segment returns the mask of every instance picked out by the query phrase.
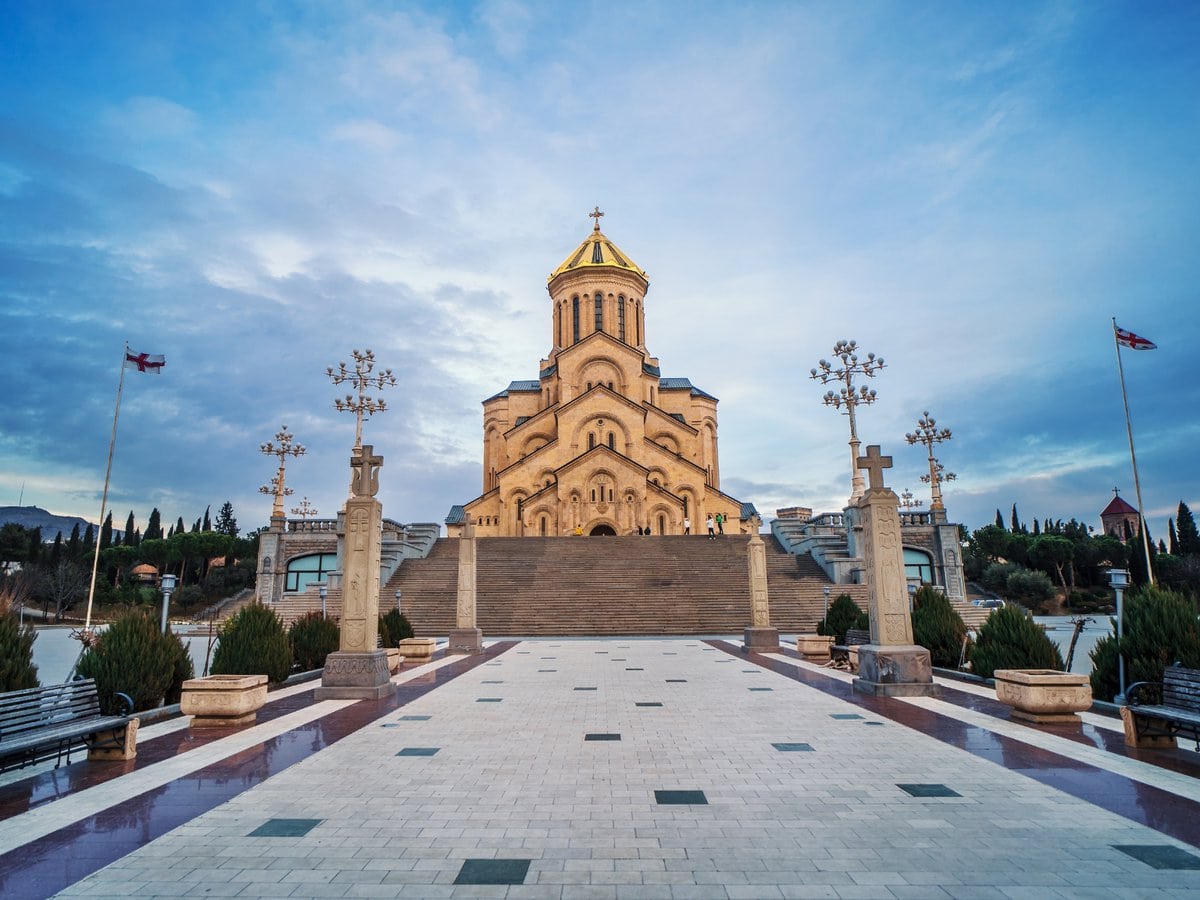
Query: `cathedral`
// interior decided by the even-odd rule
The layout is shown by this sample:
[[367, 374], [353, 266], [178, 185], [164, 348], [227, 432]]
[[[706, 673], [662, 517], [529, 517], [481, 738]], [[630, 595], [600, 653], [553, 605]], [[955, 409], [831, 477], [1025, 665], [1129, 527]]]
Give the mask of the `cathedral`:
[[740, 502], [720, 491], [716, 398], [681, 377], [662, 377], [659, 362], [647, 350], [644, 303], [649, 286], [647, 275], [600, 230], [598, 208], [592, 232], [547, 278], [551, 307], [551, 350], [539, 364], [538, 379], [512, 381], [507, 388], [483, 401], [483, 494], [466, 504], [453, 506], [446, 520], [448, 536], [460, 536], [469, 522], [479, 537], [657, 534], [683, 534], [688, 520], [693, 534], [704, 533], [707, 516], [722, 516], [726, 534], [756, 533], [762, 523], [752, 504]]

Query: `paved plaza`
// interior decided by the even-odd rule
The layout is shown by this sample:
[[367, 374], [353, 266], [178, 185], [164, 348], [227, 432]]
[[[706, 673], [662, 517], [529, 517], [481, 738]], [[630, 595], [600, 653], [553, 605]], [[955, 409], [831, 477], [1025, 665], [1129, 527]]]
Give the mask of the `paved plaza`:
[[313, 701], [313, 682], [281, 688], [252, 728], [194, 731], [177, 719], [143, 727], [136, 764], [86, 763], [7, 776], [0, 790], [0, 896], [159, 897], [865, 898], [1200, 897], [1200, 755], [1191, 750], [1135, 751], [1123, 747], [1118, 719], [1085, 713], [1083, 727], [1016, 725], [986, 687], [939, 680], [940, 698], [881, 699], [853, 693], [848, 675], [798, 660], [795, 654], [746, 655], [736, 641], [679, 639], [493, 641], [483, 656], [437, 658], [399, 673], [393, 701]]

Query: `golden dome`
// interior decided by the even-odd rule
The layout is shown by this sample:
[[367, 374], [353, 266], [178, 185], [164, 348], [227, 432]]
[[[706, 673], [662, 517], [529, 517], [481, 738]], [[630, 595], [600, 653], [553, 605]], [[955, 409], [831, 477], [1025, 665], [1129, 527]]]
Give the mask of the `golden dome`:
[[588, 215], [595, 219], [595, 224], [592, 232], [550, 275], [547, 280], [552, 281], [559, 276], [569, 272], [580, 271], [588, 268], [604, 266], [613, 267], [635, 274], [644, 280], [648, 280], [645, 271], [635, 264], [600, 231], [598, 218], [604, 214], [597, 208]]

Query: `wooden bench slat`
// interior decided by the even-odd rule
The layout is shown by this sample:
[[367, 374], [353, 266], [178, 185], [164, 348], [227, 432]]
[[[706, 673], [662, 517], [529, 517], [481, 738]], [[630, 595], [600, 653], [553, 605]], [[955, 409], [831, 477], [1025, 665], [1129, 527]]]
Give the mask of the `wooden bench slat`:
[[[97, 742], [88, 739], [107, 732], [122, 731], [132, 718], [124, 715], [110, 716], [101, 711], [97, 685], [93, 679], [82, 679], [77, 681], [0, 694], [0, 769], [24, 765], [57, 755], [61, 756]], [[102, 742], [106, 745], [112, 741], [107, 738]], [[115, 743], [123, 744], [123, 737]]]

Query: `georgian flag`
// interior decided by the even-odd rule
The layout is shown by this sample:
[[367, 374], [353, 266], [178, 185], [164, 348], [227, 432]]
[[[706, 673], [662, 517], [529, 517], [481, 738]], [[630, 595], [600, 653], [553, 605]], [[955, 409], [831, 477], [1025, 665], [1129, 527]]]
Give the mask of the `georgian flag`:
[[1114, 324], [1115, 334], [1117, 343], [1128, 348], [1136, 350], [1152, 350], [1157, 349], [1157, 345], [1151, 341], [1140, 336], [1130, 331], [1124, 330]]
[[125, 368], [132, 368], [144, 373], [161, 374], [161, 370], [165, 365], [165, 356], [137, 352], [127, 348], [125, 356]]

